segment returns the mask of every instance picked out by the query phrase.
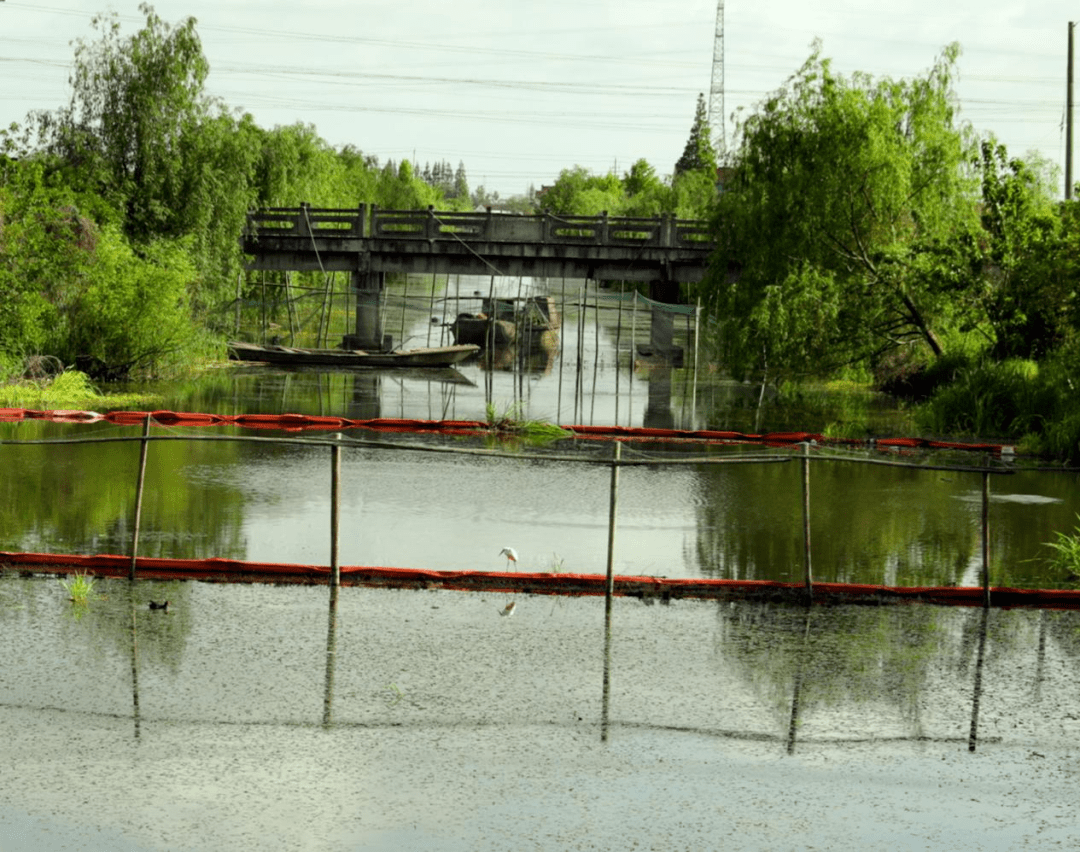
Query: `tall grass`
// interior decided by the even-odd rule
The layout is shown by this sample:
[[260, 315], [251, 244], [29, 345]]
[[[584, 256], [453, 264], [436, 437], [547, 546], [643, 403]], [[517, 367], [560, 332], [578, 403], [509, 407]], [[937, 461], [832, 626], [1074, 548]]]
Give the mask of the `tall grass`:
[[15, 381], [7, 384], [0, 385], [0, 405], [7, 407], [42, 409], [57, 408], [71, 409], [80, 408], [133, 408], [159, 404], [162, 397], [150, 394], [123, 393], [117, 394], [102, 394], [86, 374], [76, 370], [67, 370], [50, 378]]
[[1074, 388], [1073, 377], [1076, 373], [1071, 358], [1063, 353], [1041, 364], [1032, 361], [1015, 359], [999, 362], [981, 359], [959, 368], [951, 382], [938, 388], [932, 397], [915, 410], [915, 420], [924, 432], [939, 435], [960, 435], [986, 439], [1006, 440], [1019, 444], [1023, 451], [1052, 456], [1068, 461], [1080, 461], [1080, 396]]

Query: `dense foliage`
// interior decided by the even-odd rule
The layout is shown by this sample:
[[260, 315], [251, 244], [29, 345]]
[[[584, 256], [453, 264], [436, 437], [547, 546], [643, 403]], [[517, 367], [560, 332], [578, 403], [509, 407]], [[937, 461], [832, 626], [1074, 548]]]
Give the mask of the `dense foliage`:
[[418, 176], [409, 162], [382, 164], [353, 147], [333, 148], [311, 126], [300, 124], [263, 129], [247, 114], [237, 114], [204, 93], [208, 67], [192, 17], [170, 26], [144, 3], [145, 25], [131, 37], [123, 37], [115, 13], [93, 19], [96, 39], [76, 43], [69, 104], [33, 114], [25, 126], [0, 132], [0, 377], [18, 371], [26, 355], [49, 354], [102, 378], [162, 373], [215, 349], [229, 320], [243, 266], [239, 242], [247, 211], [259, 206], [354, 206], [363, 200], [396, 210], [432, 206], [472, 209], [463, 163], [451, 174], [447, 163]]
[[955, 289], [963, 284], [949, 264], [958, 260], [951, 246], [971, 240], [978, 225], [970, 142], [955, 123], [951, 86], [957, 49], [949, 48], [925, 77], [910, 81], [873, 81], [863, 75], [841, 78], [815, 53], [790, 81], [739, 127], [741, 141], [718, 204], [717, 223], [721, 247], [708, 295], [716, 314], [733, 318], [724, 331], [725, 348], [732, 363], [743, 370], [760, 369], [833, 372], [842, 364], [872, 359], [891, 348], [917, 340], [940, 356], [939, 326], [954, 319]]
[[1072, 390], [1080, 355], [1077, 339], [1080, 220], [1074, 203], [1054, 201], [1045, 163], [1011, 157], [993, 138], [980, 139], [960, 121], [952, 88], [959, 49], [947, 47], [926, 75], [907, 80], [837, 75], [816, 50], [794, 77], [743, 120], [713, 213], [719, 248], [701, 292], [712, 313], [719, 355], [735, 374], [766, 382], [803, 375], [833, 375], [848, 368], [875, 375], [883, 388], [932, 398], [922, 413], [928, 430], [1026, 439], [1031, 447], [1080, 458], [1080, 413]]

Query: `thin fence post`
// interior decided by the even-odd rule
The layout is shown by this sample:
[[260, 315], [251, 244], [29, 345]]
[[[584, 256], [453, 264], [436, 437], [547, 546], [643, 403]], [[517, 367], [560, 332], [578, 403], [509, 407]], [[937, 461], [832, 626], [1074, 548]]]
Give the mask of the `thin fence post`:
[[804, 533], [805, 589], [808, 600], [812, 599], [813, 592], [812, 579], [810, 508], [810, 442], [806, 440], [803, 444], [802, 472], [803, 476], [803, 529]]
[[559, 366], [557, 397], [557, 409], [556, 422], [561, 425], [563, 421], [561, 417], [563, 373], [566, 350], [565, 326], [566, 320], [566, 280], [564, 276], [561, 280], [560, 301], [560, 313], [557, 344], [558, 348]]
[[339, 547], [340, 488], [341, 472], [341, 446], [336, 444], [331, 447], [332, 457], [331, 490], [331, 507], [330, 530], [331, 540], [330, 567], [331, 573], [330, 582], [332, 587], [336, 589], [340, 584]]
[[602, 711], [601, 740], [606, 742], [608, 735], [608, 716], [610, 696], [610, 664], [612, 637], [612, 617], [614, 580], [613, 567], [618, 496], [619, 464], [621, 453], [621, 443], [616, 441], [613, 448], [613, 457], [611, 475], [605, 595], [605, 627]]
[[406, 319], [408, 292], [409, 277], [406, 273], [402, 298], [402, 306], [401, 327], [400, 340], [398, 347], [400, 348], [404, 345], [406, 329]]
[[982, 565], [981, 569], [984, 600], [984, 606], [989, 607], [991, 599], [990, 584], [989, 559], [989, 470], [984, 470], [982, 474], [982, 495], [981, 518], [982, 540], [981, 545]]
[[147, 414], [144, 423], [143, 437], [140, 446], [140, 456], [136, 490], [132, 545], [130, 572], [130, 579], [135, 581], [137, 572], [137, 559], [141, 518], [141, 510], [144, 487], [145, 474], [148, 446], [148, 438], [150, 429], [151, 415]]
[[623, 291], [620, 290], [615, 341], [615, 356], [614, 360], [615, 374], [615, 425], [619, 425], [620, 397], [620, 374], [621, 370], [620, 359], [620, 351], [623, 305]]
[[633, 406], [634, 384], [634, 376], [636, 356], [636, 323], [637, 313], [638, 293], [635, 285], [633, 292], [633, 297], [630, 344], [629, 377], [628, 426], [633, 426]]
[[[431, 293], [429, 303], [429, 315], [434, 313], [434, 307], [436, 287], [436, 274], [432, 273]], [[429, 348], [431, 344], [432, 317], [429, 316], [429, 320], [427, 330], [427, 340], [426, 344]]]
[[693, 373], [691, 397], [691, 428], [695, 430], [697, 425], [696, 414], [696, 393], [699, 362], [699, 340], [700, 330], [701, 300], [699, 296], [695, 306], [694, 335], [693, 362]]

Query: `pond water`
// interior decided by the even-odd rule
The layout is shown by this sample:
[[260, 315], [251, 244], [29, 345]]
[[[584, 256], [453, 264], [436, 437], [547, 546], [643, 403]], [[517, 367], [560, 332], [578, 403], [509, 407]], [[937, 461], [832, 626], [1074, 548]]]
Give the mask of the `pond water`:
[[[917, 606], [804, 608], [747, 603], [614, 601], [610, 660], [605, 660], [604, 605], [600, 599], [344, 588], [330, 607], [326, 587], [101, 581], [85, 608], [72, 604], [59, 579], [0, 573], [0, 621], [7, 647], [0, 660], [0, 850], [501, 850], [989, 848], [1075, 847], [1080, 613]], [[828, 425], [879, 436], [909, 433], [901, 412], [875, 397], [806, 398], [804, 408], [756, 407], [757, 391], [700, 370], [632, 369], [625, 313], [609, 307], [599, 328], [567, 306], [560, 353], [545, 371], [518, 372], [467, 365], [454, 372], [293, 372], [247, 367], [218, 368], [185, 387], [168, 387], [162, 408], [193, 411], [333, 414], [351, 417], [484, 418], [486, 405], [559, 422], [818, 431]], [[611, 445], [578, 439], [544, 447], [418, 435], [348, 433], [317, 437], [343, 446], [341, 563], [441, 569], [502, 569], [501, 547], [514, 545], [526, 570], [605, 571]], [[761, 447], [631, 443], [622, 456], [652, 465], [621, 468], [614, 563], [617, 573], [799, 580], [802, 575], [802, 470], [788, 450], [767, 450], [777, 463], [694, 466], [663, 464], [686, 457], [737, 458], [762, 454]], [[202, 441], [207, 435], [290, 437], [216, 427], [156, 429], [148, 455], [140, 547], [142, 554], [328, 563], [331, 452], [325, 444]], [[816, 579], [925, 585], [976, 584], [981, 544], [981, 473], [871, 465], [880, 452], [817, 450], [811, 468], [811, 519]], [[139, 428], [30, 422], [0, 425], [0, 551], [130, 552], [138, 443], [26, 445], [19, 440], [137, 436]], [[1012, 467], [991, 479], [990, 568], [995, 585], [1061, 586], [1040, 558], [1057, 531], [1072, 530], [1080, 505], [1075, 474]], [[915, 463], [984, 463], [982, 456], [903, 456]], [[405, 323], [420, 343], [431, 325], [416, 307]], [[503, 451], [493, 456], [438, 452], [447, 449]], [[498, 616], [509, 599], [517, 602], [513, 618]]]
[[[7, 647], [0, 666], [0, 723], [5, 769], [0, 795], [1, 848], [25, 850], [291, 850], [702, 849], [798, 849], [1074, 847], [1080, 838], [1074, 815], [1080, 696], [1080, 614], [916, 606], [815, 608], [681, 601], [666, 606], [616, 598], [605, 702], [604, 601], [519, 595], [513, 618], [499, 617], [506, 595], [343, 588], [330, 614], [327, 588], [101, 581], [86, 607], [73, 607], [58, 579], [0, 577], [0, 616]], [[170, 599], [168, 611], [151, 611], [148, 601]]]
[[[757, 390], [720, 379], [704, 367], [677, 369], [631, 369], [630, 337], [644, 341], [644, 309], [618, 308], [612, 295], [590, 291], [585, 299], [605, 305], [599, 325], [563, 303], [562, 348], [542, 371], [490, 370], [473, 363], [454, 371], [297, 371], [241, 366], [213, 370], [186, 386], [167, 388], [162, 408], [227, 413], [299, 413], [367, 417], [484, 419], [486, 405], [563, 423], [820, 430], [830, 423], [880, 436], [906, 435], [902, 412], [868, 393], [808, 399], [803, 407], [767, 406], [757, 414]], [[362, 432], [350, 431], [337, 438], [343, 449], [341, 563], [441, 569], [495, 569], [505, 566], [498, 552], [508, 544], [520, 552], [522, 569], [602, 573], [606, 566], [610, 472], [594, 463], [612, 452], [602, 441], [568, 440], [546, 448], [428, 437], [392, 436], [407, 451], [368, 444]], [[655, 466], [623, 468], [620, 477], [614, 569], [622, 574], [799, 580], [803, 570], [801, 463], [694, 466], [662, 464], [686, 456], [734, 457], [762, 451], [756, 447], [634, 443], [624, 447], [624, 458], [657, 461]], [[150, 445], [139, 551], [146, 555], [231, 558], [325, 564], [329, 563], [330, 453], [326, 446], [169, 440]], [[820, 449], [811, 468], [811, 519], [814, 572], [816, 579], [908, 585], [976, 584], [981, 563], [981, 474], [871, 465], [881, 452]], [[4, 443], [0, 451], [6, 475], [0, 482], [0, 550], [129, 553], [138, 452], [136, 443], [32, 446]], [[1076, 474], [998, 464], [1004, 472], [991, 479], [990, 546], [993, 584], [1057, 588], [1068, 580], [1046, 568], [1047, 543], [1076, 524], [1080, 501]], [[137, 435], [140, 429], [103, 424], [69, 425], [29, 422], [0, 425], [3, 441]], [[441, 342], [425, 310], [407, 314], [415, 343]], [[982, 464], [988, 460], [976, 454], [905, 456], [912, 464]], [[269, 435], [223, 427], [155, 430], [166, 436]], [[433, 447], [506, 450], [500, 458], [418, 452]], [[675, 339], [692, 353], [692, 337], [680, 316]]]

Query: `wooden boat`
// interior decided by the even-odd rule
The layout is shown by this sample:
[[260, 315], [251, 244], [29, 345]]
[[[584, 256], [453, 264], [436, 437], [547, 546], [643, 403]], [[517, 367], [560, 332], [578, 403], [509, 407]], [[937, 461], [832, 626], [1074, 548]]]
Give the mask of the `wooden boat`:
[[459, 345], [387, 352], [372, 352], [361, 350], [319, 349], [289, 347], [278, 345], [263, 345], [235, 341], [227, 343], [231, 360], [256, 361], [283, 365], [306, 366], [310, 365], [348, 367], [447, 367], [461, 362], [478, 352], [480, 347], [476, 345]]

